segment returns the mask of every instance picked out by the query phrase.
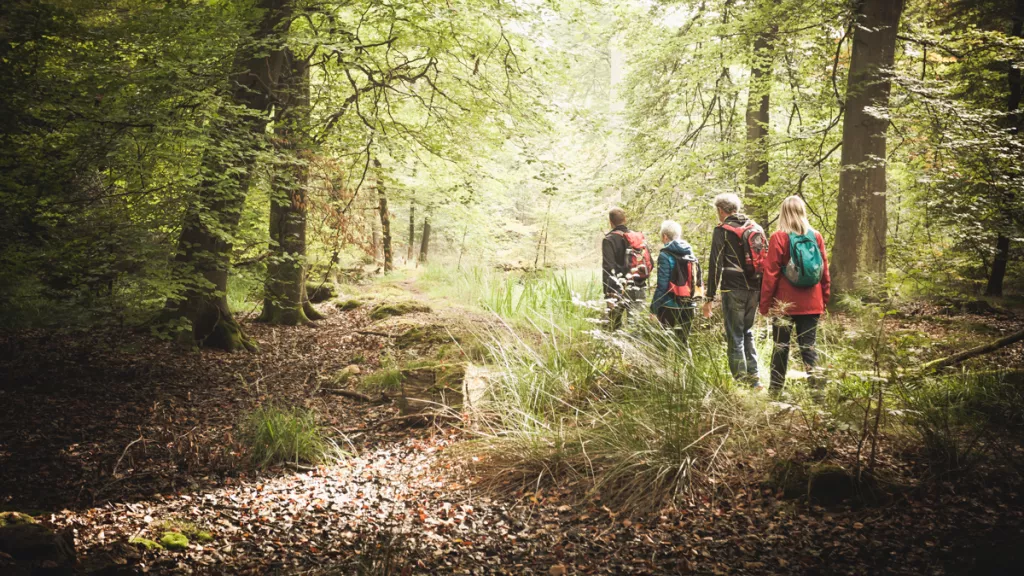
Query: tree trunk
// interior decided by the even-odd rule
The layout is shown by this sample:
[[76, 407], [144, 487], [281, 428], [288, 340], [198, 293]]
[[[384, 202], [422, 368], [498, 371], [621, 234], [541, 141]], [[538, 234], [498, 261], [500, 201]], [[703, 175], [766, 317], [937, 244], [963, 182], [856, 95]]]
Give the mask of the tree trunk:
[[431, 229], [429, 216], [426, 216], [423, 223], [422, 230], [421, 249], [420, 247], [419, 262], [426, 264], [428, 257], [429, 241]]
[[[1001, 232], [997, 237], [996, 251], [985, 294], [989, 296], [1003, 296], [1003, 284], [1009, 260], [1011, 239]], [[1019, 110], [1022, 97], [1022, 74], [1020, 68], [1011, 64], [1007, 76], [1009, 91], [1008, 106], [1010, 129], [1013, 134], [1019, 134], [1021, 125]], [[1011, 35], [1018, 37], [1024, 36], [1024, 0], [1017, 0]]]
[[309, 62], [296, 58], [292, 50], [285, 49], [286, 63], [279, 86], [280, 92], [276, 101], [275, 135], [277, 148], [282, 160], [282, 166], [275, 176], [271, 198], [269, 230], [271, 255], [269, 259], [263, 311], [259, 320], [273, 324], [300, 325], [322, 317], [309, 302], [306, 293], [306, 233], [307, 211], [306, 189], [309, 175], [308, 162], [311, 145], [308, 135], [310, 116], [309, 79], [310, 75]]
[[233, 103], [243, 108], [223, 107], [212, 123], [211, 131], [217, 141], [204, 154], [201, 181], [186, 212], [178, 242], [175, 277], [182, 291], [167, 301], [164, 317], [176, 332], [176, 338], [180, 343], [230, 350], [256, 350], [256, 344], [246, 336], [230, 311], [226, 297], [232, 238], [238, 225], [258, 152], [265, 137], [267, 122], [266, 115], [271, 106], [271, 89], [280, 74], [284, 59], [281, 48], [266, 50], [278, 28], [291, 12], [290, 0], [260, 0], [259, 6], [264, 11], [251, 43], [238, 50], [231, 79]]
[[409, 231], [409, 237], [407, 253], [407, 263], [412, 263], [414, 256], [415, 234], [415, 225], [414, 221], [415, 215], [415, 205], [410, 202]]
[[884, 111], [888, 108], [897, 32], [904, 4], [904, 0], [861, 0], [857, 14], [858, 24], [854, 29], [843, 126], [842, 154], [835, 241], [831, 260], [833, 285], [837, 292], [849, 292], [873, 286], [877, 289], [885, 280], [887, 219], [886, 202], [886, 133], [889, 121]]
[[372, 236], [372, 250], [375, 263], [379, 261], [382, 257], [382, 251], [381, 224], [375, 213], [370, 219], [371, 232]]
[[766, 187], [769, 180], [769, 165], [767, 143], [770, 120], [770, 98], [774, 41], [776, 26], [759, 31], [754, 41], [750, 85], [746, 113], [746, 141], [747, 153], [745, 197], [750, 208], [749, 215], [766, 229], [769, 218], [769, 199]]
[[384, 258], [384, 265], [383, 269], [384, 273], [392, 272], [393, 268], [392, 241], [390, 223], [390, 217], [385, 186], [378, 178], [377, 188], [378, 196], [378, 207], [382, 230], [382, 238]]

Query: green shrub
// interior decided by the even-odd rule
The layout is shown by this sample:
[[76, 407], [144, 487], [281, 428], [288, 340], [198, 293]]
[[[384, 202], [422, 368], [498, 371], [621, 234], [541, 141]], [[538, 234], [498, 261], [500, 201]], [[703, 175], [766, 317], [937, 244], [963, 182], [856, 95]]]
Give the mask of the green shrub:
[[253, 464], [260, 468], [282, 463], [315, 464], [325, 462], [338, 453], [337, 446], [328, 438], [323, 435], [314, 412], [308, 409], [296, 407], [288, 409], [275, 406], [261, 406], [250, 415], [245, 425], [246, 437]]

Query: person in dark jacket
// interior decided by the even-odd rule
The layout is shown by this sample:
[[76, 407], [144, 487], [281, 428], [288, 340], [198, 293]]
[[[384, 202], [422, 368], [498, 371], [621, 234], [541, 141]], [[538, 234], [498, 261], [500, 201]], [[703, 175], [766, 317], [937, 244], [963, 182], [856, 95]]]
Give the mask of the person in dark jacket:
[[645, 299], [646, 277], [640, 279], [632, 275], [627, 262], [627, 251], [628, 245], [625, 235], [632, 232], [626, 225], [626, 213], [620, 208], [616, 207], [609, 211], [609, 222], [612, 229], [602, 240], [602, 275], [604, 294], [609, 310], [609, 328], [614, 331], [620, 328], [624, 319], [632, 308], [639, 306]]
[[680, 225], [673, 221], [664, 221], [661, 226], [661, 239], [664, 245], [659, 254], [657, 262], [657, 283], [649, 311], [664, 328], [674, 331], [685, 345], [688, 339], [697, 305], [695, 299], [697, 295], [682, 301], [670, 292], [670, 278], [678, 260], [694, 258], [690, 244], [681, 239], [682, 230]]
[[[816, 332], [820, 315], [824, 312], [830, 297], [830, 278], [824, 242], [820, 233], [811, 229], [806, 216], [805, 204], [799, 196], [790, 196], [783, 202], [780, 214], [778, 230], [770, 237], [760, 297], [760, 314], [774, 316], [772, 330], [774, 344], [771, 365], [770, 391], [778, 393], [782, 389], [787, 372], [792, 334], [794, 328], [805, 368], [813, 377], [818, 358], [816, 347]], [[802, 287], [794, 286], [786, 277], [783, 271], [790, 259], [790, 233], [804, 235], [812, 231], [821, 254], [822, 264], [821, 279], [817, 285]]]
[[757, 354], [754, 343], [753, 328], [759, 301], [760, 279], [744, 270], [745, 255], [742, 240], [738, 234], [726, 230], [723, 225], [741, 229], [749, 220], [741, 211], [742, 206], [737, 194], [725, 193], [717, 196], [714, 201], [720, 224], [713, 230], [708, 270], [707, 294], [703, 310], [705, 318], [710, 318], [716, 294], [720, 291], [726, 335], [728, 360], [731, 373], [735, 379], [760, 389]]

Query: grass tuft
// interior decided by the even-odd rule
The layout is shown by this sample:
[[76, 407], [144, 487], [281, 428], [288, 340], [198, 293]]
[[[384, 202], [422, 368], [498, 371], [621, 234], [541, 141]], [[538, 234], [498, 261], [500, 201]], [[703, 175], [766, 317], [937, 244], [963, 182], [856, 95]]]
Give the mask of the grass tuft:
[[246, 436], [253, 465], [259, 468], [266, 468], [273, 465], [286, 463], [305, 464], [317, 464], [328, 461], [340, 454], [338, 447], [323, 434], [318, 424], [316, 414], [308, 409], [296, 407], [288, 409], [275, 406], [261, 406], [250, 415], [245, 425]]

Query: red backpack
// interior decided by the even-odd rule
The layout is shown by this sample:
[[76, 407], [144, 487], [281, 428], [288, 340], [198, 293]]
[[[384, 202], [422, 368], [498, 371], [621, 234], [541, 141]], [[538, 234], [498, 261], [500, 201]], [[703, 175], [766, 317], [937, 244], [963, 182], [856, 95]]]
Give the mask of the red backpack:
[[673, 255], [675, 263], [669, 278], [669, 291], [675, 298], [676, 302], [681, 304], [696, 298], [703, 297], [704, 291], [701, 268], [697, 259], [693, 256], [681, 257]]
[[627, 245], [624, 264], [628, 270], [626, 278], [636, 281], [644, 281], [649, 277], [653, 266], [652, 258], [643, 233], [635, 231], [624, 232], [619, 230], [616, 230], [611, 233], [621, 236], [626, 240]]
[[749, 277], [755, 277], [759, 278], [763, 275], [767, 253], [768, 245], [767, 239], [762, 228], [752, 220], [748, 220], [744, 225], [739, 227], [726, 224], [721, 224], [722, 228], [735, 234], [740, 238], [744, 254], [744, 273]]

